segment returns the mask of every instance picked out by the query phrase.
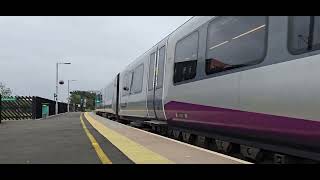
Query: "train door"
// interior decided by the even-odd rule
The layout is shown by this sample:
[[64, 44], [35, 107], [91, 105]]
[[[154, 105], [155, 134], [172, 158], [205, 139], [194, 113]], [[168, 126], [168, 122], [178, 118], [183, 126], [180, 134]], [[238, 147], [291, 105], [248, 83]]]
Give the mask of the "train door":
[[155, 72], [157, 61], [157, 49], [153, 50], [155, 51], [151, 51], [149, 58], [149, 72], [148, 77], [147, 94], [147, 107], [148, 117], [151, 118], [156, 118], [155, 110], [154, 105], [154, 95], [155, 77]]
[[132, 80], [132, 72], [129, 72], [125, 73], [123, 81], [122, 92], [123, 92], [122, 94], [120, 106], [122, 110], [123, 110], [126, 115], [127, 113], [127, 107], [128, 99], [130, 91]]
[[116, 114], [118, 120], [119, 108], [119, 98], [120, 100], [119, 96], [120, 92], [119, 93], [120, 89], [119, 87], [120, 85], [120, 73], [118, 73], [116, 83], [116, 106], [115, 104], [116, 108], [116, 112], [115, 110]]
[[119, 74], [117, 74], [117, 75], [113, 82], [113, 86], [112, 89], [113, 87], [112, 102], [112, 109], [113, 111], [117, 116], [118, 112], [118, 102], [119, 96], [118, 98], [119, 94]]
[[165, 119], [163, 109], [163, 88], [164, 72], [166, 53], [166, 41], [165, 41], [158, 46], [157, 61], [155, 75], [154, 102], [154, 107], [156, 116], [158, 120], [163, 120]]

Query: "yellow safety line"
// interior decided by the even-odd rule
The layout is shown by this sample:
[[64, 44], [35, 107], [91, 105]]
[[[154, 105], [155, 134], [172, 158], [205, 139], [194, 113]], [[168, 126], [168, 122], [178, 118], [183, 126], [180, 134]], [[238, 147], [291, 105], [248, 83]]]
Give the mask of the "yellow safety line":
[[100, 133], [122, 152], [130, 159], [135, 163], [138, 164], [173, 164], [173, 162], [166, 158], [154, 152], [135, 142], [126, 137], [107, 127], [100, 122], [96, 120], [87, 113], [84, 113], [85, 117], [96, 130]]
[[84, 122], [82, 117], [82, 113], [80, 116], [81, 123], [84, 130], [96, 152], [99, 158], [103, 165], [104, 164], [112, 164], [111, 160], [110, 160], [101, 148], [97, 141], [96, 140], [93, 136], [89, 131]]

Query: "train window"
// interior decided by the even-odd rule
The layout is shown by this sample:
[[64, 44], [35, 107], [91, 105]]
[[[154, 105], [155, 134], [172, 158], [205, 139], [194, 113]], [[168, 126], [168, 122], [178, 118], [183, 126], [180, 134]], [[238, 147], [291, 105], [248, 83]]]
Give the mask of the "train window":
[[164, 71], [165, 54], [165, 46], [164, 46], [160, 48], [159, 51], [158, 69], [157, 78], [157, 88], [161, 88], [163, 83]]
[[133, 71], [131, 71], [132, 72], [129, 72], [128, 76], [128, 80], [127, 84], [128, 82], [127, 87], [130, 89], [126, 92], [128, 92], [128, 94], [132, 92], [131, 91], [133, 83], [132, 79], [133, 77]]
[[266, 33], [267, 17], [263, 16], [228, 16], [226, 17], [219, 17], [211, 22], [208, 27], [207, 41], [206, 62], [206, 69], [205, 67], [206, 74], [212, 74], [228, 70], [245, 66], [257, 64], [263, 61], [265, 55], [266, 49]]
[[180, 82], [192, 79], [196, 76], [196, 72], [197, 60], [191, 60], [193, 61], [188, 61], [175, 63], [174, 74], [174, 83]]
[[106, 92], [106, 100], [110, 100], [110, 90], [108, 86], [107, 85]]
[[141, 65], [140, 65], [134, 70], [133, 75], [133, 81], [131, 91], [132, 94], [136, 94], [142, 92], [143, 78], [144, 67], [142, 63]]
[[113, 98], [113, 86], [111, 85], [109, 85], [107, 89], [108, 93], [107, 91], [107, 99], [110, 100]]
[[288, 43], [288, 47], [289, 51], [293, 54], [300, 54], [320, 49], [320, 16], [293, 16], [289, 18]]
[[176, 44], [175, 57], [174, 72], [174, 76], [173, 80], [175, 84], [176, 83], [188, 80], [195, 78], [196, 74], [197, 61], [198, 57], [198, 37], [199, 39], [198, 31], [195, 31], [188, 36], [181, 40]]
[[148, 89], [149, 91], [153, 89], [153, 83], [154, 75], [154, 71], [156, 58], [156, 54], [155, 52], [151, 54], [150, 57], [149, 69], [148, 84]]

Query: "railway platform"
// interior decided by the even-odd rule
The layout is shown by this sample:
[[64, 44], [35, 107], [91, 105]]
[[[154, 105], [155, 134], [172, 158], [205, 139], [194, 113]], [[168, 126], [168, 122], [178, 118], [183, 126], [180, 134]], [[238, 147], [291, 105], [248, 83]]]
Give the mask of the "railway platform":
[[200, 164], [249, 164], [251, 163], [208, 150], [171, 139], [132, 127], [98, 116], [91, 112], [81, 113], [73, 112], [75, 113], [67, 113], [43, 119], [37, 120], [3, 121], [0, 125], [0, 164]]

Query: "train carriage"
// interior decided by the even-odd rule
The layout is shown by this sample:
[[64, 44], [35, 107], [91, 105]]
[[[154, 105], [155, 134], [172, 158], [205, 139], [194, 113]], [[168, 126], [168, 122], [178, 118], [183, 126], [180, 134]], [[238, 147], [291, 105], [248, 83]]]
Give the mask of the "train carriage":
[[275, 152], [275, 154], [286, 154], [309, 159], [320, 160], [320, 114], [318, 110], [320, 106], [320, 85], [318, 81], [320, 62], [320, 16], [314, 16], [212, 16], [192, 18], [137, 59], [118, 76], [119, 87], [113, 87], [119, 91], [118, 102], [119, 112], [115, 114], [129, 121], [152, 121], [165, 122], [169, 132], [179, 137], [203, 136], [213, 140], [217, 147], [223, 150], [229, 149], [234, 145], [240, 145], [240, 150], [243, 155], [255, 159], [262, 150]]

